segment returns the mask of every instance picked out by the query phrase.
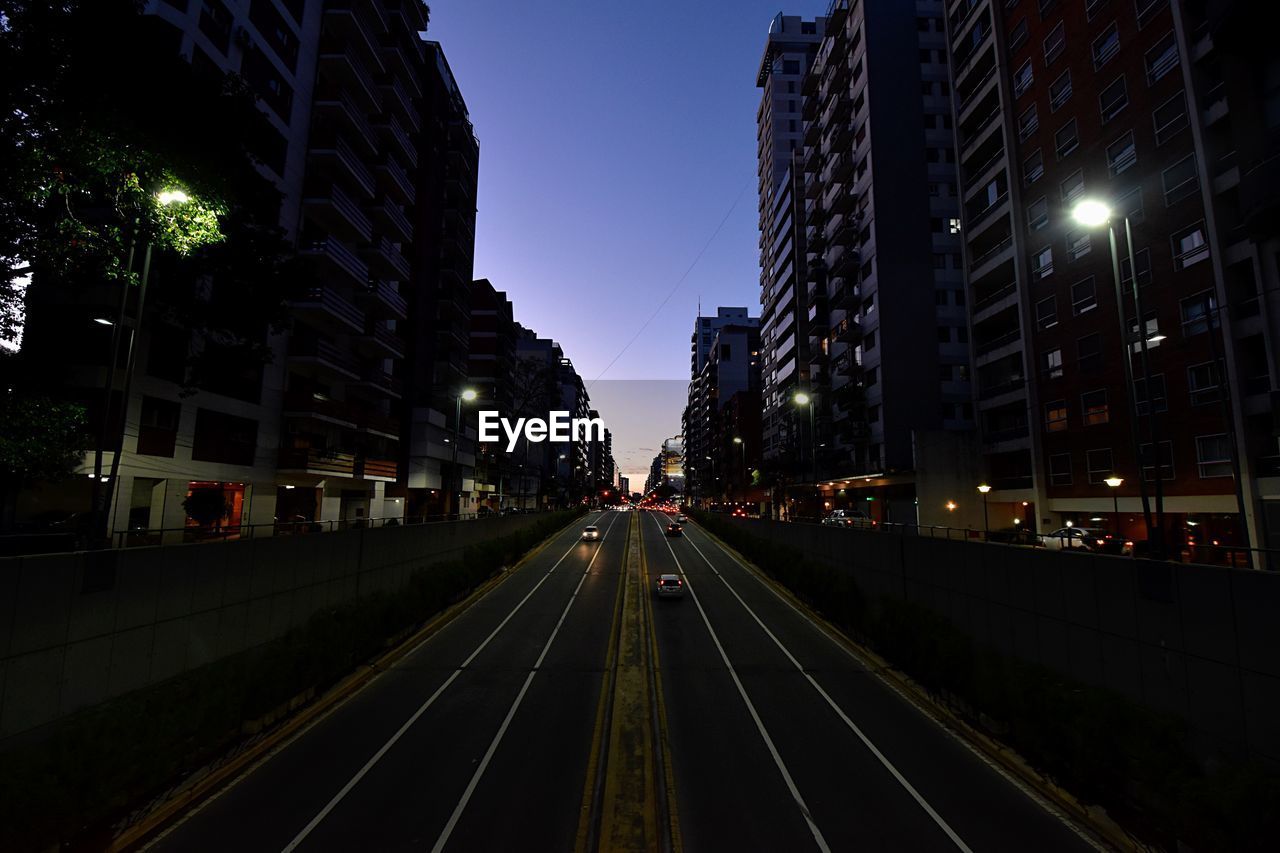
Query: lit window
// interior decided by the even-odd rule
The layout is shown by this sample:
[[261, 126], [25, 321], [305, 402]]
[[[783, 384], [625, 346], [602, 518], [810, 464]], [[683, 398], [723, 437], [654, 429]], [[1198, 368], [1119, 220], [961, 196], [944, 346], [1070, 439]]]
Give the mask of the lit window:
[[1084, 425], [1101, 425], [1109, 422], [1109, 409], [1106, 389], [1098, 389], [1085, 393], [1081, 397]]

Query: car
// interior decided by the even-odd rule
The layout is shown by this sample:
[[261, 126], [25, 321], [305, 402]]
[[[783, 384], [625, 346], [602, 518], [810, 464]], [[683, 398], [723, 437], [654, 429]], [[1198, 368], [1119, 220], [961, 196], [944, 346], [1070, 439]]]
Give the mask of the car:
[[1070, 526], [1058, 529], [1044, 535], [1043, 540], [1046, 548], [1052, 550], [1065, 550], [1090, 551], [1101, 550], [1107, 541], [1107, 534], [1102, 530]]
[[595, 541], [600, 539], [600, 533], [598, 527], [593, 525], [590, 525], [583, 528], [581, 539], [584, 541]]
[[748, 516], [747, 511], [739, 506], [732, 511], [731, 516], [733, 518], [747, 518]]
[[685, 514], [681, 513], [682, 514], [677, 515], [675, 521], [680, 524], [684, 524], [688, 522], [688, 520]]
[[683, 532], [682, 528], [679, 524], [672, 522], [666, 526], [666, 535], [670, 537], [682, 536]]
[[683, 582], [679, 575], [675, 574], [661, 574], [657, 580], [656, 593], [658, 597], [673, 597], [678, 598], [683, 596], [684, 592]]
[[836, 509], [822, 519], [822, 524], [830, 526], [871, 528], [877, 526], [877, 522], [869, 517], [865, 512], [857, 510]]

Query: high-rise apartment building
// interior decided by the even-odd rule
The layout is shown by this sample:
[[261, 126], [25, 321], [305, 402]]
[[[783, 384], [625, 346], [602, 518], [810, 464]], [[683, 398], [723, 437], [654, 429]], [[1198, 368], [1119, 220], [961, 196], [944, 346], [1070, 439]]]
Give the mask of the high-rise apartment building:
[[797, 387], [809, 387], [808, 335], [808, 300], [803, 209], [803, 109], [802, 83], [824, 34], [825, 19], [810, 20], [778, 14], [771, 24], [756, 80], [762, 94], [757, 114], [758, 212], [760, 239], [761, 366], [764, 378], [763, 451], [766, 458], [775, 459], [789, 452], [794, 457], [799, 434], [795, 427], [796, 412], [789, 400]]
[[[1246, 522], [1256, 544], [1261, 520], [1274, 517], [1276, 440], [1271, 397], [1275, 382], [1275, 286], [1274, 171], [1277, 93], [1246, 67], [1258, 53], [1242, 4], [1181, 2], [960, 2], [947, 5], [963, 208], [962, 221], [983, 463], [995, 518], [1050, 529], [1069, 523], [1102, 527], [1145, 540], [1148, 516], [1171, 552], [1194, 553], [1198, 543], [1244, 543]], [[1113, 210], [1114, 249], [1107, 224], [1087, 226], [1072, 215], [1081, 200], [1101, 200]]]
[[[820, 503], [800, 511], [811, 512], [875, 498], [874, 508], [883, 520], [915, 522], [917, 500], [923, 514], [935, 504], [933, 491], [951, 488], [945, 473], [925, 463], [931, 452], [954, 452], [964, 445], [972, 420], [951, 112], [941, 1], [835, 0], [827, 10], [824, 35], [803, 86], [805, 211], [809, 320], [810, 397], [813, 411], [795, 478], [817, 481], [800, 496]], [[766, 400], [774, 392], [766, 381]]]
[[[720, 464], [722, 428], [722, 409], [740, 393], [758, 393], [760, 386], [760, 319], [733, 314], [737, 309], [720, 308], [716, 318], [698, 318], [698, 328], [702, 329], [705, 321], [716, 320], [715, 331], [706, 345], [701, 347], [700, 368], [690, 379], [687, 404], [682, 417], [685, 489], [695, 501], [704, 502], [720, 496], [728, 482]], [[746, 437], [757, 448], [760, 443], [759, 435]]]

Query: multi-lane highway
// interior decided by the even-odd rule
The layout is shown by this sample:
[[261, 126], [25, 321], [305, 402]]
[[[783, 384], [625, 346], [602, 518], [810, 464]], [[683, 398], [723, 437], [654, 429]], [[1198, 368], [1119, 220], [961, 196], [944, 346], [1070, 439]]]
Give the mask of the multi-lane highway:
[[[609, 777], [621, 773], [616, 715], [630, 713], [628, 703], [610, 701], [621, 682], [612, 667], [626, 664], [625, 626], [640, 626], [653, 679], [651, 743], [640, 745], [657, 797], [635, 808], [671, 832], [645, 836], [644, 846], [692, 850], [1085, 850], [1094, 845], [1083, 834], [1003, 776], [892, 689], [693, 524], [682, 538], [663, 535], [668, 517], [656, 512], [594, 514], [559, 534], [461, 615], [161, 835], [151, 847], [167, 851], [341, 850], [562, 851], [593, 849], [627, 835], [600, 833], [602, 803], [630, 790]], [[683, 574], [687, 594], [681, 599], [650, 599], [654, 579], [661, 573]], [[579, 542], [580, 528], [598, 523], [602, 541]]]

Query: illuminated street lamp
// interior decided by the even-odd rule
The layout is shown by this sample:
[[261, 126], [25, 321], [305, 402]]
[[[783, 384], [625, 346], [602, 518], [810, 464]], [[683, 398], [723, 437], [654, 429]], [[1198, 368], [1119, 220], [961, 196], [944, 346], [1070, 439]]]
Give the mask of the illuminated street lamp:
[[745, 457], [745, 443], [742, 437], [736, 436], [731, 440], [740, 447], [741, 453], [741, 464], [744, 492], [747, 484], [747, 477]]
[[1119, 533], [1120, 521], [1118, 507], [1118, 487], [1123, 484], [1124, 479], [1114, 475], [1110, 477], [1106, 478], [1103, 482], [1111, 489], [1113, 498], [1113, 511], [1116, 517], [1116, 529]]
[[792, 399], [795, 405], [808, 408], [809, 420], [809, 440], [813, 479], [816, 485], [817, 477], [816, 452], [816, 438], [814, 424], [814, 403], [812, 395], [804, 391], [796, 391]]
[[1140, 414], [1136, 396], [1129, 327], [1125, 317], [1123, 283], [1118, 245], [1117, 226], [1122, 219], [1130, 268], [1131, 295], [1134, 303], [1141, 363], [1148, 402], [1147, 420], [1154, 464], [1156, 513], [1153, 520], [1144, 477], [1139, 477], [1139, 486], [1148, 541], [1156, 557], [1163, 558], [1163, 491], [1160, 440], [1150, 365], [1145, 314], [1137, 280], [1138, 274], [1133, 244], [1131, 223], [1127, 215], [1119, 217], [1109, 204], [1098, 199], [1082, 199], [1072, 208], [1072, 219], [1085, 228], [1108, 227], [1117, 317], [1125, 352], [1122, 360], [1131, 414], [1130, 433], [1133, 455], [1142, 468], [1141, 445], [1138, 423]]
[[984, 519], [984, 538], [989, 535], [988, 500], [988, 494], [992, 488], [989, 484], [979, 484], [977, 488], [982, 495], [983, 499]]
[[452, 468], [457, 481], [457, 489], [455, 493], [454, 511], [460, 514], [461, 497], [463, 482], [457, 461], [458, 453], [458, 447], [461, 437], [461, 428], [460, 424], [462, 403], [475, 401], [478, 396], [477, 390], [466, 388], [455, 395], [455, 407], [454, 438], [452, 452]]

